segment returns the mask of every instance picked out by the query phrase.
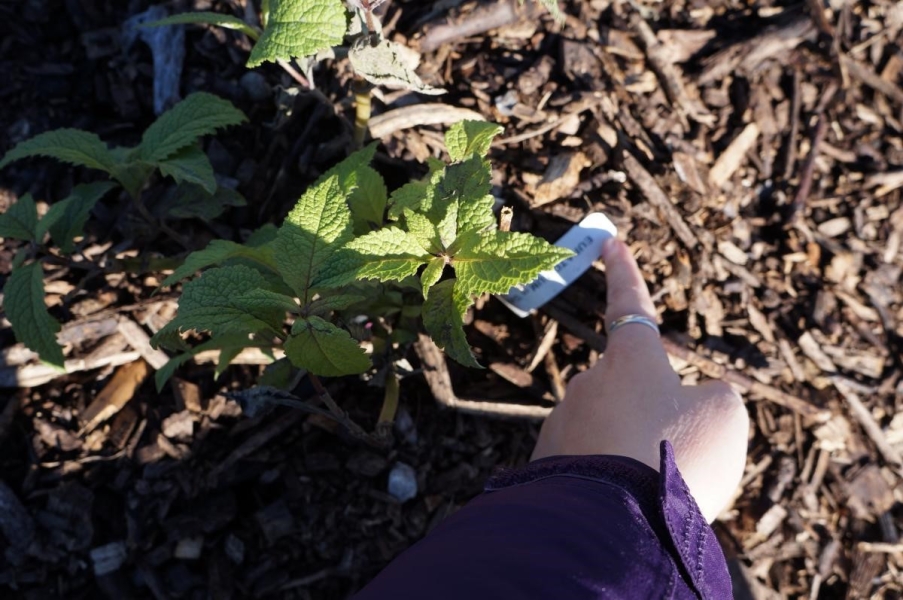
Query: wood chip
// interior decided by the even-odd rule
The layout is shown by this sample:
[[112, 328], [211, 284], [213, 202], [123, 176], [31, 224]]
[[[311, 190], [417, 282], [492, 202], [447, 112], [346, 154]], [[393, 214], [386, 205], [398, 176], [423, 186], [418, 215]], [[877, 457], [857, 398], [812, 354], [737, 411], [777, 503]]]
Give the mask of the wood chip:
[[148, 364], [141, 358], [123, 366], [116, 371], [109, 381], [81, 416], [83, 425], [81, 435], [91, 431], [103, 422], [119, 412], [132, 397], [137, 389], [148, 375], [149, 371]]
[[759, 136], [760, 130], [758, 124], [754, 122], [748, 124], [739, 135], [735, 138], [718, 158], [709, 173], [709, 181], [715, 188], [720, 188], [727, 182], [740, 166], [747, 153], [753, 148]]

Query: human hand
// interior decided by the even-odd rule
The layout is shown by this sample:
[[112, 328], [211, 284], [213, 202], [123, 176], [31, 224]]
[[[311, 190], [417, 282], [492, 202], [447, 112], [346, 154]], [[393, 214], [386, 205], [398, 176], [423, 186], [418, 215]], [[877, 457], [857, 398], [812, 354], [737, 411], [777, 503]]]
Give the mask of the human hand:
[[[658, 470], [660, 441], [668, 440], [674, 448], [677, 465], [703, 515], [710, 523], [728, 505], [742, 476], [747, 450], [749, 418], [741, 398], [725, 381], [709, 381], [697, 386], [682, 386], [679, 377], [673, 370], [657, 333], [640, 322], [621, 326], [609, 336], [606, 352], [592, 368], [575, 376], [569, 383], [564, 401], [554, 409], [543, 425], [532, 459], [558, 455], [612, 454], [630, 457]], [[608, 240], [603, 249], [607, 280], [606, 328], [617, 318], [630, 314], [638, 314], [655, 319], [656, 311], [639, 269], [627, 246], [618, 240]]]

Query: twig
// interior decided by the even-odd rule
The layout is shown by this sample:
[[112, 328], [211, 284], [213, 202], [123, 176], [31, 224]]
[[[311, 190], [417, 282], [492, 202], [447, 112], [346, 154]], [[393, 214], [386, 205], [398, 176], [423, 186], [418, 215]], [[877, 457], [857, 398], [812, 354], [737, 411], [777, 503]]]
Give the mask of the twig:
[[419, 49], [421, 53], [431, 52], [444, 44], [457, 40], [473, 36], [514, 23], [522, 16], [526, 18], [531, 18], [539, 15], [538, 3], [531, 2], [522, 15], [516, 0], [504, 0], [479, 7], [457, 23], [443, 23], [432, 26], [426, 25], [427, 32], [419, 42]]
[[674, 231], [677, 236], [689, 250], [695, 250], [699, 245], [700, 241], [687, 224], [674, 204], [661, 189], [651, 174], [642, 166], [638, 160], [626, 151], [623, 155], [623, 164], [629, 178], [639, 189], [643, 195], [659, 212]]
[[458, 398], [453, 389], [450, 375], [445, 360], [444, 354], [428, 336], [421, 334], [414, 346], [423, 366], [423, 374], [436, 400], [442, 405], [465, 413], [483, 416], [505, 418], [525, 418], [541, 420], [548, 416], [552, 409], [547, 407], [532, 405], [501, 403]]
[[469, 109], [451, 106], [439, 103], [429, 103], [395, 109], [370, 118], [369, 123], [370, 134], [373, 139], [381, 139], [401, 130], [424, 125], [449, 125], [465, 119], [476, 120], [481, 120], [485, 118], [479, 113]]
[[878, 91], [897, 102], [903, 105], [903, 90], [889, 81], [883, 78], [879, 75], [870, 67], [846, 55], [840, 55], [840, 62], [850, 75], [870, 87]]
[[710, 126], [716, 122], [716, 118], [703, 106], [689, 96], [681, 73], [671, 59], [671, 51], [660, 43], [649, 25], [638, 15], [634, 15], [631, 19], [631, 24], [638, 36], [645, 50], [649, 63], [659, 78], [666, 94], [673, 104], [684, 126], [688, 126], [686, 119], [688, 117], [700, 123]]
[[825, 137], [828, 126], [828, 118], [825, 113], [828, 106], [833, 99], [837, 91], [837, 83], [832, 81], [828, 86], [816, 110], [818, 116], [816, 125], [812, 135], [810, 149], [801, 173], [799, 187], [790, 208], [788, 219], [789, 225], [796, 225], [803, 214], [805, 205], [810, 193], [813, 180], [816, 160], [820, 151], [820, 146]]
[[351, 435], [361, 440], [376, 446], [380, 446], [382, 442], [369, 434], [349, 417], [345, 411], [341, 409], [323, 385], [318, 376], [312, 373], [308, 372], [308, 378], [313, 386], [315, 391], [318, 396], [324, 403], [332, 414], [334, 419], [347, 429]]
[[250, 437], [229, 454], [226, 459], [211, 471], [208, 477], [208, 481], [215, 486], [220, 475], [230, 469], [236, 463], [252, 454], [272, 440], [296, 425], [306, 413], [296, 409], [283, 414], [265, 426], [259, 429]]
[[875, 420], [871, 413], [854, 392], [846, 379], [837, 375], [832, 375], [830, 378], [848, 405], [850, 412], [873, 442], [886, 461], [899, 470], [903, 467], [903, 457], [887, 440], [880, 426]]

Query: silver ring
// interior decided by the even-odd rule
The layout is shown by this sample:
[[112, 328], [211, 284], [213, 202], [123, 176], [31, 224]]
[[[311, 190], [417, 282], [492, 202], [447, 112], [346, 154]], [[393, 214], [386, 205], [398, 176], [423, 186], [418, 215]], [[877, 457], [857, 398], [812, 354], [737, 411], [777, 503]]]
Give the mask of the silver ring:
[[652, 319], [643, 315], [637, 314], [629, 314], [618, 318], [613, 321], [608, 328], [608, 335], [613, 334], [616, 330], [625, 325], [632, 323], [640, 323], [653, 329], [656, 333], [660, 335], [659, 327], [656, 322]]

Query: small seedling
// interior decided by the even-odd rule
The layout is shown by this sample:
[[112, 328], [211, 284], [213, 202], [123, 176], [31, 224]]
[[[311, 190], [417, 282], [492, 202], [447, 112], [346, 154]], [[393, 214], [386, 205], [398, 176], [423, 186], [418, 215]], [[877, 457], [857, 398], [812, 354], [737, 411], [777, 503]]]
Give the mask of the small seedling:
[[[185, 215], [194, 215], [198, 206], [221, 211], [225, 202], [236, 206], [245, 203], [235, 191], [218, 189], [210, 161], [198, 145], [199, 138], [227, 126], [246, 121], [244, 114], [227, 101], [206, 93], [194, 93], [162, 115], [145, 131], [140, 144], [133, 148], [118, 147], [110, 148], [96, 134], [76, 129], [59, 129], [40, 134], [15, 146], [0, 161], [0, 169], [19, 159], [37, 156], [51, 157], [70, 164], [106, 171], [112, 180], [76, 186], [69, 197], [52, 205], [45, 215], [39, 219], [36, 204], [30, 195], [25, 195], [0, 216], [0, 237], [28, 242], [18, 248], [13, 264], [13, 270], [4, 288], [4, 309], [18, 340], [37, 353], [44, 362], [59, 368], [63, 368], [63, 353], [54, 336], [61, 326], [48, 312], [45, 306], [42, 261], [71, 253], [95, 204], [118, 184], [127, 191], [137, 209], [148, 219], [154, 220], [140, 201], [141, 191], [155, 171], [173, 178], [179, 186], [175, 198], [193, 206]], [[47, 233], [55, 245], [44, 244]], [[172, 206], [177, 213], [181, 206]]]
[[[152, 344], [186, 348], [181, 334], [190, 330], [209, 333], [210, 339], [173, 360], [156, 375], [160, 387], [178, 366], [200, 350], [223, 349], [220, 370], [244, 347], [282, 347], [290, 363], [315, 375], [337, 376], [355, 374], [370, 370], [371, 361], [343, 323], [352, 323], [360, 314], [375, 321], [391, 313], [402, 320], [412, 314], [402, 295], [415, 289], [424, 329], [449, 356], [465, 366], [478, 367], [463, 332], [463, 317], [479, 293], [505, 293], [574, 254], [530, 234], [498, 230], [490, 190], [491, 167], [485, 156], [500, 127], [491, 123], [467, 121], [451, 126], [445, 137], [451, 163], [433, 162], [425, 180], [410, 182], [388, 195], [382, 177], [369, 164], [375, 154], [375, 144], [361, 149], [326, 173], [303, 194], [280, 228], [266, 227], [244, 245], [220, 240], [193, 254], [161, 284], [168, 286], [204, 268], [204, 273], [184, 285], [176, 318], [154, 336]], [[386, 300], [395, 307], [386, 311]]]

